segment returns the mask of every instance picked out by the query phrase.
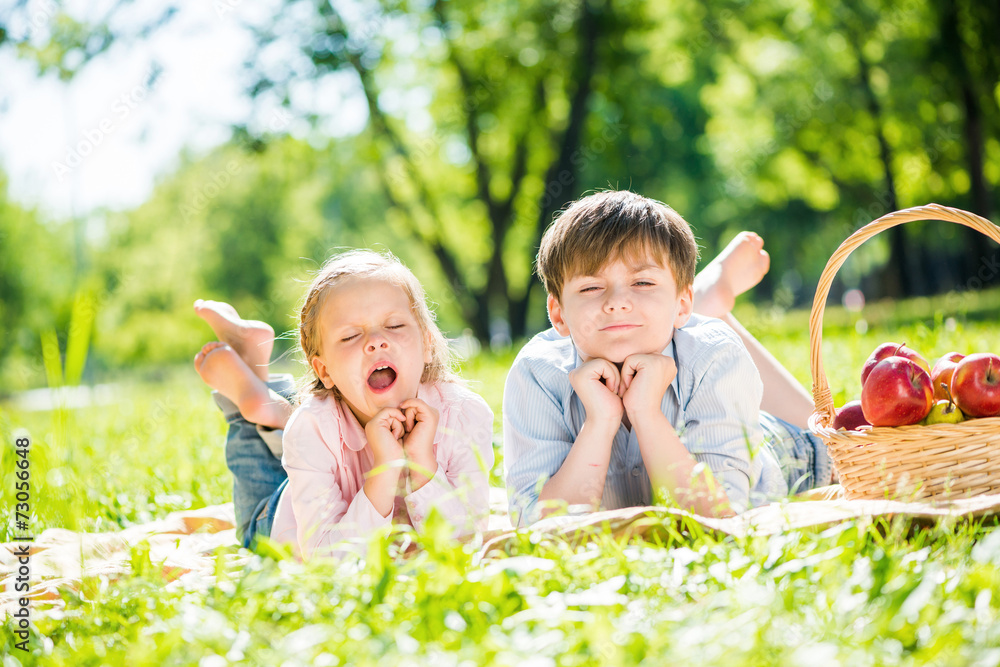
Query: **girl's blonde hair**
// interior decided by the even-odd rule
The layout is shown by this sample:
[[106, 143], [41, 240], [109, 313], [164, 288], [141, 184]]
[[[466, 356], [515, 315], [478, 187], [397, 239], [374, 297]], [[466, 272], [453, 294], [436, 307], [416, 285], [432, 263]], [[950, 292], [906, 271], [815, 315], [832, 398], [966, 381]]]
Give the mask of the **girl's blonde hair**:
[[425, 345], [429, 347], [431, 361], [424, 366], [420, 383], [435, 383], [443, 381], [454, 381], [458, 378], [452, 371], [452, 355], [446, 340], [436, 324], [436, 315], [428, 306], [423, 288], [414, 274], [397, 258], [389, 252], [377, 252], [370, 250], [352, 250], [329, 258], [314, 278], [307, 293], [299, 314], [299, 343], [313, 380], [305, 389], [305, 393], [320, 396], [332, 395], [339, 399], [340, 395], [336, 387], [327, 389], [312, 370], [312, 359], [320, 355], [322, 342], [320, 336], [319, 321], [322, 307], [331, 291], [346, 280], [359, 277], [383, 280], [401, 288], [408, 297], [412, 312], [424, 336]]

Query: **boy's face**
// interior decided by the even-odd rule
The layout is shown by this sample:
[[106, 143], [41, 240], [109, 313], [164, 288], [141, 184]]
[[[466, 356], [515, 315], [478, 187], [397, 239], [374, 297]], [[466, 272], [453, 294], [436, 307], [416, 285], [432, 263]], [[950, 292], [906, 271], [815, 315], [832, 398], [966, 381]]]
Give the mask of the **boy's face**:
[[570, 335], [583, 361], [600, 358], [619, 365], [629, 355], [661, 353], [671, 340], [675, 328], [683, 326], [691, 316], [693, 295], [691, 286], [679, 291], [670, 266], [662, 266], [648, 253], [635, 263], [616, 260], [606, 264], [592, 276], [575, 275], [566, 280], [559, 301], [550, 294], [547, 302], [551, 323], [562, 336]]

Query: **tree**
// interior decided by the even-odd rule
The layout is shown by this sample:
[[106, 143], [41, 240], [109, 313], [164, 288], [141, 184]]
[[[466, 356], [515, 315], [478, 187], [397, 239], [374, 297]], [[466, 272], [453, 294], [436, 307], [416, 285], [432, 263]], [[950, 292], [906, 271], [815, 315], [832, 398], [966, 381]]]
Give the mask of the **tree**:
[[[201, 158], [186, 157], [178, 170], [158, 184], [149, 200], [135, 210], [109, 216], [107, 241], [91, 248], [104, 295], [95, 345], [100, 358], [115, 365], [186, 360], [206, 339], [207, 329], [190, 311], [195, 298], [216, 298], [232, 302], [244, 316], [269, 322], [280, 334], [292, 329], [294, 313], [310, 275], [338, 245], [368, 246], [367, 234], [383, 235], [386, 227], [372, 223], [382, 215], [386, 204], [379, 200], [373, 169], [351, 158], [353, 140], [347, 139], [318, 148], [286, 136], [248, 143], [234, 141]], [[288, 350], [294, 340], [278, 337], [277, 350]]]
[[[256, 96], [275, 96], [291, 106], [293, 87], [304, 77], [315, 80], [347, 71], [355, 76], [367, 105], [368, 131], [383, 178], [382, 186], [404, 233], [433, 253], [475, 335], [488, 340], [495, 320], [507, 320], [515, 337], [526, 333], [531, 289], [530, 272], [516, 267], [530, 267], [538, 239], [555, 212], [580, 194], [580, 150], [591, 106], [595, 76], [628, 54], [613, 54], [609, 46], [626, 27], [605, 0], [569, 4], [552, 1], [496, 4], [487, 9], [475, 2], [435, 2], [425, 10], [391, 2], [376, 7], [366, 19], [350, 23], [332, 3], [317, 3], [313, 22], [294, 26], [282, 22], [260, 34], [260, 59], [268, 58], [268, 47], [293, 40], [312, 65], [304, 74], [288, 68], [286, 77], [262, 77], [251, 89]], [[391, 36], [421, 34], [430, 45], [419, 52], [407, 52], [406, 39]], [[423, 92], [431, 97], [422, 109], [391, 102]], [[291, 1], [283, 14], [300, 19], [302, 2]], [[413, 131], [413, 117], [423, 114], [427, 127]], [[257, 62], [254, 72], [267, 71]]]
[[[959, 100], [963, 115], [963, 130], [968, 177], [970, 185], [970, 210], [989, 219], [993, 212], [993, 200], [990, 186], [985, 173], [986, 135], [990, 134], [995, 137], [1000, 130], [1000, 116], [997, 101], [992, 92], [1000, 78], [1000, 52], [983, 41], [983, 37], [1000, 27], [1000, 7], [995, 3], [961, 2], [957, 0], [940, 0], [934, 4], [941, 28], [932, 46], [932, 58], [951, 74], [949, 78], [952, 98]], [[962, 233], [965, 240], [964, 261], [959, 265], [966, 270], [961, 278], [968, 284], [979, 278], [982, 259], [992, 252], [990, 241], [981, 234], [971, 229], [963, 229]], [[983, 132], [989, 127], [993, 132]]]
[[[803, 2], [794, 5], [734, 2], [716, 7], [711, 19], [721, 26], [715, 44], [720, 47], [713, 70], [716, 81], [706, 84], [713, 124], [708, 135], [743, 159], [744, 168], [720, 151], [715, 153], [727, 178], [746, 186], [733, 194], [748, 196], [745, 204], [751, 216], [763, 206], [773, 208], [774, 224], [786, 235], [795, 227], [806, 227], [822, 245], [800, 243], [799, 265], [821, 265], [832, 250], [854, 228], [895, 209], [935, 201], [974, 208], [967, 196], [970, 169], [974, 174], [975, 132], [962, 129], [962, 94], [955, 58], [976, 51], [975, 90], [990, 90], [996, 83], [985, 74], [996, 59], [997, 48], [967, 41], [988, 20], [981, 17], [973, 25], [973, 4], [957, 11], [970, 22], [957, 43], [952, 39], [936, 5], [923, 1], [864, 3], [846, 0], [835, 3]], [[856, 283], [866, 274], [868, 296], [902, 296], [928, 293], [956, 287], [948, 276], [960, 276], [970, 261], [976, 270], [983, 255], [983, 240], [977, 239], [964, 256], [939, 228], [909, 225], [890, 230], [859, 255], [863, 267], [850, 278]], [[807, 204], [798, 220], [789, 219], [796, 198]], [[812, 246], [823, 248], [821, 257], [801, 262]], [[974, 95], [983, 110], [986, 95]], [[974, 118], [976, 109], [967, 108], [966, 118]], [[981, 190], [991, 187], [983, 176]], [[989, 113], [996, 118], [994, 101]]]
[[[442, 300], [485, 340], [508, 324], [514, 338], [544, 324], [543, 298], [530, 270], [541, 233], [559, 208], [590, 189], [623, 186], [669, 202], [691, 221], [709, 256], [739, 228], [762, 232], [772, 253], [772, 271], [757, 292], [790, 304], [806, 301], [827, 257], [854, 228], [896, 208], [937, 201], [992, 214], [992, 190], [1000, 179], [996, 82], [1000, 73], [1000, 49], [987, 38], [1000, 26], [999, 5], [965, 0], [795, 2], [590, 0], [477, 3], [467, 0], [412, 2], [408, 0], [286, 0], [277, 14], [256, 25], [257, 49], [248, 64], [250, 96], [261, 109], [283, 105], [309, 121], [315, 153], [303, 152], [298, 177], [314, 184], [324, 177], [340, 179], [315, 199], [319, 236], [334, 245], [383, 243], [420, 267], [434, 266], [431, 278], [450, 286]], [[977, 234], [948, 236], [909, 224], [877, 238], [841, 272], [843, 284], [864, 285], [869, 296], [923, 293], [974, 283], [990, 245]], [[233, 252], [209, 259], [204, 279], [235, 289], [236, 298], [268, 300], [281, 268], [248, 277], [240, 269], [243, 264], [287, 261], [294, 198], [267, 196], [268, 178], [212, 207], [211, 229]], [[67, 78], [114, 40], [139, 38], [173, 15], [168, 9], [133, 30], [117, 17], [134, 5], [126, 0], [91, 25], [66, 16], [57, 3], [52, 26], [26, 39], [15, 23], [0, 17], [0, 42], [15, 43], [22, 55]], [[235, 128], [239, 143], [257, 144], [254, 128]]]

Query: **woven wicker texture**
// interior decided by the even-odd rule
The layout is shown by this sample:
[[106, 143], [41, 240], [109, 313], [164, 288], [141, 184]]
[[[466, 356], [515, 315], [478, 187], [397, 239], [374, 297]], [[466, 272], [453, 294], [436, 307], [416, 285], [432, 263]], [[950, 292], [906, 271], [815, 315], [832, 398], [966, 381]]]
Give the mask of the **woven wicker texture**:
[[822, 359], [822, 323], [826, 302], [833, 279], [849, 255], [866, 240], [893, 226], [920, 220], [942, 220], [971, 227], [1000, 243], [1000, 227], [977, 215], [958, 209], [930, 204], [890, 213], [861, 228], [844, 241], [829, 260], [821, 276], [814, 299], [810, 322], [811, 364], [815, 412], [810, 420], [810, 429], [827, 443], [848, 498], [857, 499], [898, 498], [908, 500], [923, 498], [953, 498], [1000, 492], [1000, 417], [973, 419], [957, 424], [916, 425], [897, 427], [873, 427], [857, 431], [832, 430], [835, 410]]

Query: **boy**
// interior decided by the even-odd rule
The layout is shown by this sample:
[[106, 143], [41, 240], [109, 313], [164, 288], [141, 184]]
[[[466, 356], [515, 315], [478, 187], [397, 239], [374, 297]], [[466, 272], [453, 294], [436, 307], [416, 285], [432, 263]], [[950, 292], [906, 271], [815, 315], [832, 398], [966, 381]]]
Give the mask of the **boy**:
[[[506, 480], [512, 519], [517, 525], [529, 524], [563, 503], [607, 509], [651, 504], [654, 490], [666, 492], [681, 507], [703, 515], [728, 516], [789, 492], [830, 483], [832, 468], [824, 443], [803, 430], [813, 409], [811, 398], [785, 369], [728, 314], [736, 295], [758, 283], [770, 263], [758, 235], [743, 233], [695, 279], [697, 248], [691, 229], [679, 215], [664, 204], [629, 192], [604, 192], [584, 198], [567, 209], [546, 231], [538, 254], [537, 271], [548, 292], [547, 305], [553, 328], [536, 336], [519, 352], [505, 384], [503, 413]], [[768, 389], [764, 404], [775, 416], [760, 412], [764, 385]]]

